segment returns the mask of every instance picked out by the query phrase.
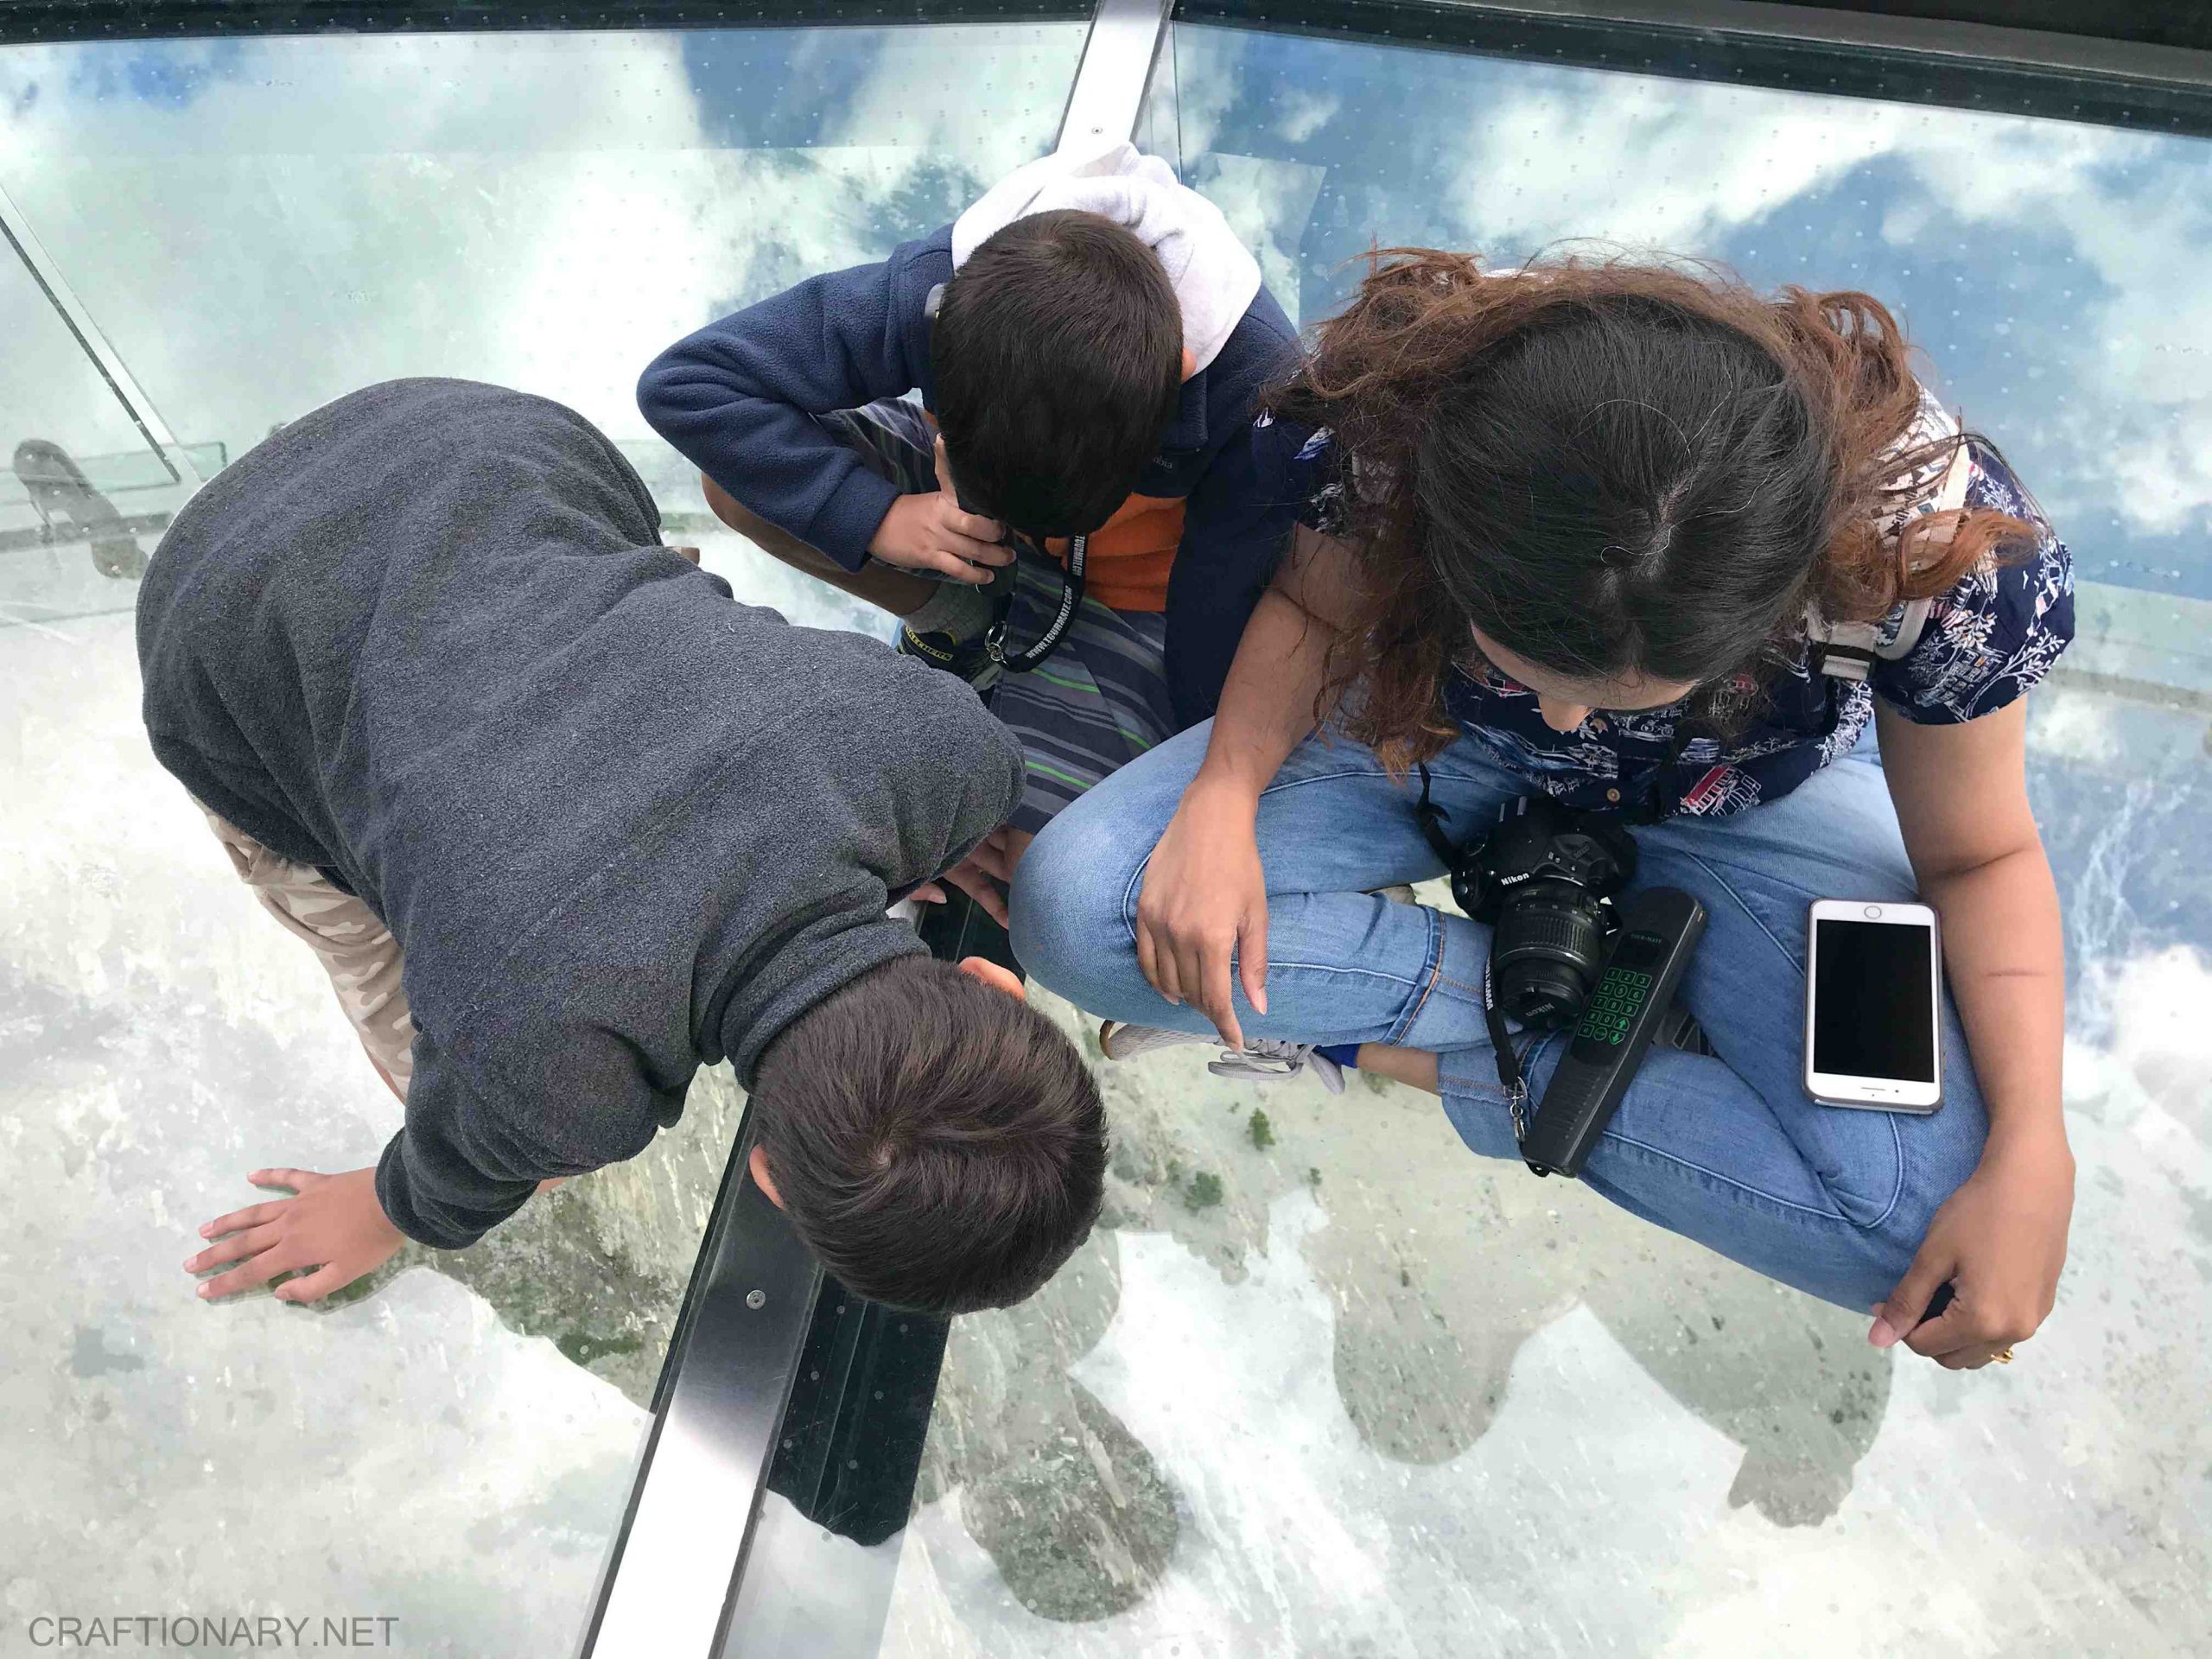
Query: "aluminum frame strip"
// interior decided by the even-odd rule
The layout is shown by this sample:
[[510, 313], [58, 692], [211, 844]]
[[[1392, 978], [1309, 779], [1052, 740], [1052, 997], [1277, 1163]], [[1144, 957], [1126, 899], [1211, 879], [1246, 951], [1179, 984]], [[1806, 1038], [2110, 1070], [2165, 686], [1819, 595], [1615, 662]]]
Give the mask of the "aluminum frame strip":
[[654, 1415], [626, 1514], [612, 1547], [581, 1650], [589, 1659], [706, 1659], [719, 1649], [757, 1515], [766, 1471], [815, 1302], [822, 1270], [750, 1176], [747, 1166], [753, 1138], [747, 1124], [733, 1150], [656, 1391]]
[[822, 27], [1083, 20], [1092, 10], [1077, 0], [0, 0], [0, 44], [321, 34], [487, 32], [521, 30], [628, 30], [677, 28]]
[[1128, 139], [1134, 133], [1155, 61], [1164, 40], [1174, 0], [1100, 0], [1064, 113], [1055, 149], [1061, 151]]
[[[1784, 3], [1776, 0], [1305, 0], [1282, 6], [1268, 0], [1185, 0], [1176, 8], [1177, 20], [1294, 33], [1343, 34], [1449, 51], [1472, 30], [1503, 40], [1516, 22], [1536, 30], [1597, 30], [1611, 25], [1684, 39], [1885, 54], [1971, 73], [2013, 72], [2076, 76], [2125, 87], [2197, 90], [2212, 85], [2212, 48], [1892, 12]], [[1533, 49], [1526, 54], [1539, 62], [1550, 54]]]
[[[749, 1131], [733, 1152], [655, 1398], [655, 1420], [582, 1648], [586, 1659], [702, 1659], [743, 1644], [730, 1620], [744, 1592], [768, 1473], [801, 1358], [821, 1314], [822, 1272], [746, 1173]], [[1100, 0], [1064, 111], [1057, 148], [1133, 135], [1173, 0]], [[956, 937], [931, 939], [939, 955], [986, 950], [962, 927]]]
[[[1441, 0], [1443, 8], [1538, 16], [1594, 23], [1614, 22], [1655, 24], [1689, 29], [1713, 29], [1794, 41], [1929, 54], [1981, 64], [1993, 62], [2128, 79], [2203, 84], [2212, 80], [2212, 51], [2048, 27], [2033, 28], [1882, 10], [1782, 3], [1777, 0]], [[2085, 5], [2082, 21], [2093, 22]]]
[[1835, 97], [1871, 99], [2203, 137], [2212, 136], [2212, 51], [1894, 16], [1864, 17], [1807, 6], [1764, 3], [1764, 0], [1697, 0], [1661, 6], [1651, 0], [1304, 0], [1290, 10], [1265, 0], [1179, 0], [1177, 23], [1381, 44]]

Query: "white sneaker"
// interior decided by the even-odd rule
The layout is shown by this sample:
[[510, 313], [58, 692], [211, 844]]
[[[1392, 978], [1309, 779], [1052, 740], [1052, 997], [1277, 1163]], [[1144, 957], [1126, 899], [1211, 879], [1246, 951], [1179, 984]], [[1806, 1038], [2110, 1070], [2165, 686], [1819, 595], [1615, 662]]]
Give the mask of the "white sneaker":
[[1224, 1049], [1220, 1057], [1208, 1065], [1209, 1072], [1223, 1077], [1267, 1084], [1293, 1077], [1310, 1067], [1328, 1094], [1341, 1095], [1346, 1090], [1343, 1066], [1317, 1052], [1314, 1045], [1277, 1039], [1249, 1039], [1243, 1052]]
[[1217, 1041], [1215, 1037], [1177, 1030], [1109, 1021], [1102, 1022], [1099, 1035], [1101, 1046], [1108, 1058], [1117, 1061], [1132, 1059], [1143, 1054], [1175, 1046]]
[[[1210, 1073], [1226, 1078], [1268, 1084], [1294, 1077], [1310, 1068], [1328, 1094], [1341, 1095], [1346, 1087], [1342, 1065], [1316, 1052], [1313, 1045], [1273, 1039], [1249, 1039], [1243, 1052], [1221, 1047], [1220, 1057], [1207, 1065]], [[1217, 1039], [1203, 1034], [1107, 1021], [1101, 1024], [1100, 1044], [1108, 1058], [1120, 1061], [1159, 1050], [1192, 1044], [1218, 1043]]]

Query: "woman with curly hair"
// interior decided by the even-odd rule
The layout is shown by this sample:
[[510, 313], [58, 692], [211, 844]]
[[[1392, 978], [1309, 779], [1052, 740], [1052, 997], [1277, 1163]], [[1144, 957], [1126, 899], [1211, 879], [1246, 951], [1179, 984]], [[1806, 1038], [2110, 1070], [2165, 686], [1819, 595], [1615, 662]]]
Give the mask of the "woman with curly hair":
[[[1414, 249], [1385, 256], [1258, 418], [1297, 453], [1309, 491], [1300, 531], [1241, 645], [1217, 716], [1128, 766], [1063, 815], [1032, 847], [1014, 893], [1015, 948], [1039, 980], [1101, 1016], [1109, 1057], [1220, 1035], [1227, 1076], [1313, 1070], [1337, 1089], [1349, 1064], [1433, 1090], [1472, 1150], [1511, 1158], [1516, 1144], [1483, 1003], [1489, 929], [1382, 891], [1443, 873], [1414, 812], [1424, 781], [1462, 839], [1532, 792], [1637, 825], [1640, 883], [1687, 888], [1711, 918], [1682, 992], [1707, 1041], [1652, 1052], [1584, 1171], [1589, 1185], [1634, 1212], [1811, 1294], [1875, 1314], [1869, 1337], [1968, 1369], [2008, 1355], [2047, 1315], [2064, 1257], [2074, 1174], [2060, 1111], [2064, 971], [2056, 893], [2024, 789], [2024, 697], [2071, 637], [2069, 556], [1992, 444], [1963, 432], [1919, 385], [1891, 314], [1863, 293], [1758, 293], [1705, 267], [1567, 260], [1492, 275], [1471, 257]], [[1942, 1014], [1945, 1103], [1930, 1116], [1828, 1109], [1805, 1093], [1802, 1061], [1808, 903], [1822, 896], [1926, 901], [1941, 913], [1948, 988]], [[1540, 1097], [1562, 1044], [1522, 1039], [1529, 1097]]]

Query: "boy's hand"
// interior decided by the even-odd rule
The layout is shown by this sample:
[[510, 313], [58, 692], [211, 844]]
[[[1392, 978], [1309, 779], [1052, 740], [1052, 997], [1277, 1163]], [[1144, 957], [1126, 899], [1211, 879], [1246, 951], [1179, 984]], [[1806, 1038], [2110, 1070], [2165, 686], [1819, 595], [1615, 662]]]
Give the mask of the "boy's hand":
[[273, 1292], [277, 1300], [300, 1303], [316, 1301], [378, 1268], [397, 1253], [405, 1240], [385, 1214], [376, 1196], [373, 1166], [329, 1175], [296, 1169], [258, 1169], [246, 1178], [256, 1186], [292, 1188], [298, 1197], [259, 1204], [219, 1217], [200, 1229], [202, 1237], [219, 1240], [185, 1262], [187, 1271], [196, 1273], [235, 1262], [240, 1266], [200, 1284], [198, 1295], [213, 1300], [258, 1287], [281, 1274], [313, 1269], [306, 1277], [289, 1281]]
[[1014, 550], [1002, 543], [1003, 528], [997, 521], [961, 511], [950, 475], [941, 438], [936, 445], [936, 468], [939, 486], [937, 493], [902, 495], [893, 504], [868, 550], [878, 560], [899, 568], [933, 574], [977, 586], [988, 582], [995, 569], [1014, 562]]
[[1010, 885], [1014, 873], [1033, 835], [1003, 824], [993, 832], [964, 860], [935, 880], [922, 884], [908, 896], [919, 903], [941, 903], [948, 901], [944, 884], [949, 883], [968, 894], [1002, 928], [1011, 924], [1005, 888]]

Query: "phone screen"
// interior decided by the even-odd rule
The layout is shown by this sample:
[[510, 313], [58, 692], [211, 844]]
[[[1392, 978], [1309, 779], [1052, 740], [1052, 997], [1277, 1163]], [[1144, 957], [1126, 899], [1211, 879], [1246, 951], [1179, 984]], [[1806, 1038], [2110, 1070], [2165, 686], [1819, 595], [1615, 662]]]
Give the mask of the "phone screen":
[[1813, 1069], [1822, 1073], [1927, 1083], [1934, 1081], [1933, 929], [1910, 924], [1822, 919], [1816, 924]]

